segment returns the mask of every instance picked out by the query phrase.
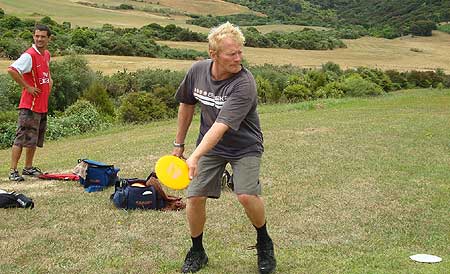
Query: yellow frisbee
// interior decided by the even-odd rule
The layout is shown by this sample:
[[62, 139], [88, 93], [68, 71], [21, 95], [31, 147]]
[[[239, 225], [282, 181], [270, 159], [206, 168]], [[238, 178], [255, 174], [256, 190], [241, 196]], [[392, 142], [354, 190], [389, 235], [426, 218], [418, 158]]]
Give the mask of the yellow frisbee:
[[156, 162], [155, 169], [156, 174], [158, 178], [163, 184], [172, 189], [179, 190], [184, 189], [188, 186], [190, 182], [189, 177], [189, 170], [187, 165], [185, 161], [178, 157], [170, 155], [167, 155], [162, 157]]

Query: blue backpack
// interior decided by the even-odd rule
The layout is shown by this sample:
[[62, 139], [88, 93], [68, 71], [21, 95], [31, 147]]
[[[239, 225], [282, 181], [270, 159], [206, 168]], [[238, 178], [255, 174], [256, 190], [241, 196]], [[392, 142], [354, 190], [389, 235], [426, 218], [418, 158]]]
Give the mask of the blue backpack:
[[80, 160], [82, 159], [78, 160], [79, 164], [82, 161], [87, 164], [86, 176], [84, 180], [81, 176], [79, 180], [81, 185], [83, 185], [86, 191], [90, 192], [102, 190], [106, 187], [114, 185], [119, 179], [117, 174], [120, 169], [108, 164], [91, 160], [86, 159]]
[[115, 187], [115, 191], [110, 198], [115, 206], [122, 209], [154, 209], [158, 210], [162, 209], [166, 207], [167, 203], [165, 199], [154, 185], [146, 185], [147, 180], [140, 179], [134, 178], [129, 179], [121, 179], [117, 182]]

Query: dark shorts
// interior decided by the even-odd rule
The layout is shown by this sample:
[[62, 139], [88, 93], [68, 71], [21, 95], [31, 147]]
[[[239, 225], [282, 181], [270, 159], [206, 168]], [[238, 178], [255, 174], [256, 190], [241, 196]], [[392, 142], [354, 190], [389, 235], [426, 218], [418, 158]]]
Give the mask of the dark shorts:
[[37, 113], [32, 111], [28, 109], [19, 109], [18, 126], [16, 132], [16, 136], [14, 142], [14, 146], [27, 147], [43, 147], [45, 133], [47, 128], [47, 113]]
[[187, 197], [193, 197], [197, 196], [215, 198], [219, 198], [221, 193], [221, 181], [223, 173], [227, 164], [230, 163], [233, 174], [234, 192], [238, 194], [261, 195], [261, 185], [259, 181], [259, 177], [261, 158], [260, 156], [250, 156], [239, 159], [226, 159], [222, 157], [214, 156], [204, 156], [200, 158], [198, 165], [198, 174], [190, 183], [187, 190]]

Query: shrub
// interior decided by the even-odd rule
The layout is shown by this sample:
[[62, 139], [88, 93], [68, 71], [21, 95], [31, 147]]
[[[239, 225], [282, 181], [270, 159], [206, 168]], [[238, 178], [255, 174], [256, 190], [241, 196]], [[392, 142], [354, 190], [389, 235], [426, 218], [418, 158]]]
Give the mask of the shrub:
[[358, 74], [352, 74], [342, 80], [341, 86], [343, 91], [346, 96], [357, 97], [371, 96], [375, 96], [383, 94], [383, 89], [378, 85], [366, 79], [364, 79]]
[[3, 111], [14, 110], [18, 104], [20, 100], [21, 93], [21, 89], [19, 85], [7, 74], [0, 74], [0, 111]]
[[443, 77], [443, 79], [442, 84], [445, 86], [443, 87], [450, 88], [450, 75], [445, 75], [445, 77]]
[[283, 97], [289, 102], [296, 102], [305, 101], [309, 100], [313, 98], [313, 93], [311, 89], [302, 84], [294, 84], [286, 87], [283, 92]]
[[29, 47], [29, 43], [25, 41], [22, 39], [13, 38], [9, 37], [5, 37], [5, 38], [0, 39], [0, 56], [3, 57], [11, 59], [15, 59], [19, 58], [22, 53]]
[[168, 113], [167, 106], [158, 98], [154, 95], [150, 93], [146, 92], [134, 92], [128, 94], [124, 96], [122, 103], [119, 109], [119, 117], [120, 121], [127, 123], [144, 123], [157, 120], [163, 119], [168, 117]]
[[433, 71], [412, 71], [407, 73], [407, 79], [409, 83], [416, 87], [424, 87], [422, 88], [436, 87], [439, 83], [444, 82], [444, 77]]
[[410, 27], [410, 30], [411, 34], [419, 36], [431, 36], [432, 34], [432, 30], [438, 29], [437, 28], [436, 23], [432, 21], [428, 20], [420, 20], [413, 22]]
[[385, 73], [390, 79], [393, 84], [393, 90], [397, 90], [407, 88], [408, 86], [408, 80], [405, 73], [393, 70], [389, 70], [385, 71]]
[[83, 98], [85, 99], [95, 106], [98, 111], [102, 114], [110, 116], [115, 116], [115, 111], [114, 106], [110, 98], [109, 97], [105, 87], [98, 82], [94, 82], [83, 94]]
[[309, 70], [304, 74], [303, 81], [302, 81], [304, 85], [314, 92], [321, 87], [325, 86], [329, 81], [326, 73], [320, 70]]
[[161, 87], [157, 87], [153, 90], [153, 94], [167, 106], [167, 111], [168, 117], [175, 117], [177, 113], [179, 104], [174, 95], [176, 91], [175, 87], [168, 85]]
[[97, 127], [102, 124], [103, 120], [101, 116], [94, 106], [89, 102], [85, 100], [81, 99], [69, 107], [64, 112], [63, 117], [70, 118], [69, 121], [71, 123], [71, 127], [79, 129], [81, 133], [93, 130]]
[[450, 33], [450, 25], [449, 23], [443, 24], [441, 23], [438, 27], [437, 26], [438, 30], [443, 32]]
[[46, 135], [47, 138], [51, 140], [55, 140], [63, 137], [77, 135], [85, 133], [103, 129], [109, 126], [109, 125], [92, 104], [85, 100], [81, 99], [69, 107], [61, 116], [57, 117], [49, 116], [48, 121], [48, 129]]
[[410, 48], [410, 52], [411, 51], [419, 53], [422, 53], [424, 51], [422, 49], [416, 48]]
[[134, 76], [136, 79], [136, 87], [133, 89], [136, 91], [152, 91], [154, 88], [162, 86], [173, 86], [174, 88], [178, 87], [179, 83], [183, 80], [185, 73], [180, 71], [174, 71], [158, 69], [156, 70], [144, 69], [146, 70], [140, 70], [135, 73]]
[[267, 94], [269, 102], [278, 102], [281, 98], [282, 92], [287, 85], [288, 81], [290, 75], [295, 74], [302, 74], [303, 70], [297, 67], [291, 66], [292, 65], [277, 66], [269, 64], [263, 64], [265, 65], [253, 66], [249, 68], [255, 77], [260, 76], [263, 78], [268, 80], [271, 84], [273, 88], [271, 94]]
[[118, 9], [131, 10], [135, 9], [134, 8], [132, 5], [126, 4], [120, 4], [118, 7]]
[[0, 123], [0, 149], [4, 149], [12, 146], [14, 140], [17, 127], [17, 126], [16, 122], [9, 122], [3, 123], [4, 122]]
[[130, 73], [124, 70], [114, 74], [110, 76], [105, 76], [100, 79], [102, 83], [106, 88], [108, 94], [113, 98], [117, 98], [127, 93], [133, 92], [137, 91], [138, 82], [136, 78], [136, 73]]
[[329, 83], [323, 87], [319, 88], [316, 93], [317, 93], [317, 96], [323, 98], [339, 98], [343, 97], [344, 93], [344, 90], [342, 86], [339, 82], [335, 81]]
[[321, 69], [322, 71], [331, 73], [331, 74], [336, 76], [338, 77], [342, 75], [343, 73], [343, 72], [339, 65], [332, 62], [328, 62], [324, 64], [322, 64]]
[[7, 111], [4, 111], [0, 112], [0, 124], [13, 122], [13, 123], [17, 122], [18, 116], [18, 111], [16, 110], [11, 110]]
[[95, 37], [95, 32], [86, 28], [76, 28], [71, 32], [70, 36], [71, 40], [71, 44], [76, 46], [83, 47], [81, 48], [86, 47], [89, 43], [89, 41], [93, 40]]
[[392, 82], [388, 75], [386, 74], [382, 71], [378, 69], [373, 69], [365, 67], [358, 67], [356, 71], [363, 79], [366, 79], [376, 84], [381, 87], [384, 91], [388, 92], [392, 90], [393, 90]]
[[61, 61], [52, 62], [51, 65], [52, 78], [54, 83], [53, 89], [49, 101], [49, 113], [53, 113], [56, 111], [62, 111], [69, 106], [77, 101], [77, 99], [81, 97], [82, 92], [88, 88], [95, 79], [95, 74], [88, 66], [86, 59], [83, 56], [71, 55], [66, 57]]
[[76, 127], [72, 126], [71, 122], [69, 121], [70, 119], [66, 117], [57, 117], [49, 116], [48, 118], [46, 135], [46, 139], [51, 140], [55, 140], [59, 139], [63, 137], [72, 136], [81, 134], [81, 131]]
[[269, 80], [259, 75], [257, 75], [255, 79], [257, 87], [257, 90], [259, 103], [274, 103], [278, 102], [280, 97], [281, 97], [281, 92], [277, 92], [278, 90], [274, 88]]

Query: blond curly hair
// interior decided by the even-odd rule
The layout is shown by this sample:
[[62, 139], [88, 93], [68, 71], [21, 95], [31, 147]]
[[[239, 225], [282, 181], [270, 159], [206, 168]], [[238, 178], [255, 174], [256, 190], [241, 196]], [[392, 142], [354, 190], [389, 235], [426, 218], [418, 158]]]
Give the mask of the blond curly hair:
[[229, 22], [227, 22], [223, 24], [211, 29], [208, 36], [209, 45], [209, 49], [215, 51], [219, 51], [219, 45], [221, 41], [227, 38], [230, 38], [242, 46], [243, 46], [245, 42], [245, 38], [242, 32], [239, 27], [235, 26]]

